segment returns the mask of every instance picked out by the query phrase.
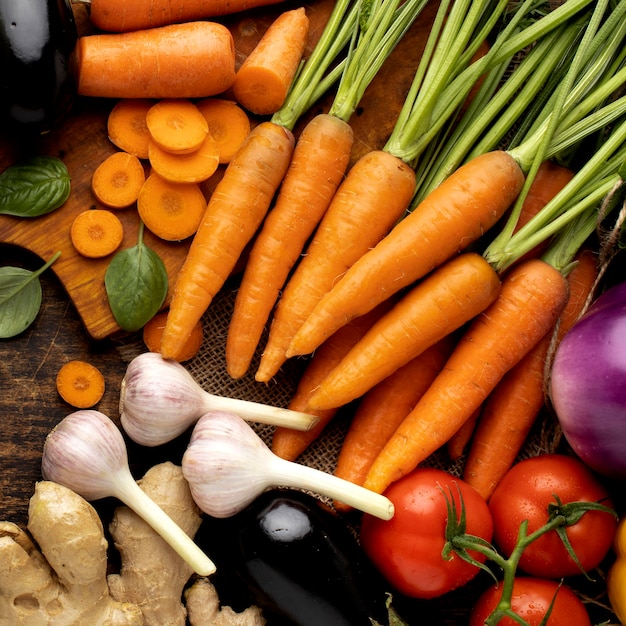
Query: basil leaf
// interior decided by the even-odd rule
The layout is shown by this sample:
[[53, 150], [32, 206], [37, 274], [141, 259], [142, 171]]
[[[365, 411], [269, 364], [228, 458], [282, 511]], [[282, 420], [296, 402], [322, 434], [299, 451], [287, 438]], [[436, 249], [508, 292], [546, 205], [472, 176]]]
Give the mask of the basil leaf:
[[0, 213], [20, 217], [36, 217], [50, 212], [62, 206], [69, 197], [71, 184], [69, 173], [64, 163], [56, 157], [44, 156], [37, 156], [11, 166], [0, 174]]
[[124, 330], [133, 332], [140, 329], [159, 311], [166, 297], [168, 288], [168, 275], [164, 264], [158, 254], [143, 243], [143, 223], [140, 223], [138, 243], [134, 246], [119, 252], [112, 258], [105, 274], [105, 287], [110, 306], [114, 317], [119, 326]]
[[50, 261], [35, 272], [18, 267], [6, 266], [0, 268], [0, 338], [8, 338], [13, 337], [21, 333], [31, 325], [38, 315], [42, 301], [42, 290], [39, 276], [61, 255], [58, 251]]

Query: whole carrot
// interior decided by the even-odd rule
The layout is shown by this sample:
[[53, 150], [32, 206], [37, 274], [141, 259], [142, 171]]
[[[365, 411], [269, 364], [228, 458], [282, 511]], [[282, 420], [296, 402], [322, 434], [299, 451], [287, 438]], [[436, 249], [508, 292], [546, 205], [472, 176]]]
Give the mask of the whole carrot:
[[86, 96], [113, 98], [186, 98], [210, 96], [223, 92], [233, 84], [235, 77], [235, 52], [233, 38], [229, 30], [221, 24], [205, 21], [199, 21], [119, 34], [97, 34], [80, 37], [78, 44], [78, 94]]
[[[413, 359], [368, 391], [359, 404], [351, 421], [339, 453], [335, 470], [335, 475], [360, 485], [364, 482], [368, 470], [376, 457], [403, 419], [407, 416], [441, 370], [454, 345], [453, 338], [448, 336]], [[335, 501], [336, 510], [346, 511], [351, 508], [341, 502]], [[362, 317], [350, 323], [355, 324]]]
[[[500, 480], [513, 464], [523, 445], [545, 401], [545, 390], [546, 360], [553, 344], [553, 333], [548, 333], [518, 364], [507, 373], [485, 402], [469, 451], [464, 470], [463, 478], [488, 500]], [[584, 309], [589, 295], [595, 285], [598, 274], [597, 255], [589, 250], [584, 250], [578, 255], [577, 264], [568, 275], [569, 297], [556, 328], [555, 345], [571, 327]]]
[[200, 320], [216, 294], [221, 288], [235, 266], [242, 252], [257, 230], [265, 215], [288, 166], [295, 142], [292, 133], [286, 129], [270, 122], [263, 122], [253, 129], [245, 142], [227, 168], [223, 177], [210, 197], [205, 214], [191, 244], [186, 258], [175, 282], [169, 311], [162, 339], [161, 352], [164, 358], [175, 358], [182, 349], [196, 323]]
[[90, 0], [90, 21], [100, 30], [112, 32], [126, 32], [152, 28], [172, 24], [198, 20], [240, 12], [259, 7], [276, 4], [282, 0], [134, 0], [130, 2], [126, 0]]
[[364, 482], [364, 486], [381, 494], [391, 483], [411, 471], [431, 454], [445, 444], [450, 438], [483, 402], [507, 372], [529, 352], [553, 326], [564, 307], [568, 296], [567, 282], [562, 273], [553, 266], [538, 259], [531, 259], [512, 268], [504, 278], [500, 295], [492, 305], [475, 319], [458, 343], [444, 367], [412, 411], [401, 424], [373, 463]]
[[331, 291], [323, 296], [296, 333], [287, 351], [288, 356], [310, 353], [330, 334], [347, 321], [366, 312], [381, 301], [425, 275], [480, 237], [498, 221], [518, 195], [524, 182], [524, 174], [515, 160], [506, 152], [497, 150], [480, 155], [459, 168], [431, 193], [383, 239], [350, 267], [340, 280], [335, 283]]
[[309, 402], [310, 408], [323, 409], [340, 406], [364, 394], [376, 384], [431, 346], [468, 322], [494, 302], [500, 292], [501, 284], [500, 278], [484, 258], [475, 253], [465, 253], [450, 260], [419, 283], [396, 304], [393, 309], [378, 321], [319, 385]]
[[281, 290], [307, 242], [326, 210], [347, 169], [353, 137], [352, 128], [331, 115], [320, 114], [304, 127], [298, 139], [289, 167], [282, 184], [275, 204], [264, 223], [252, 247], [238, 290], [228, 332], [226, 347], [226, 360], [228, 373], [233, 378], [240, 378], [247, 372], [267, 322]]
[[235, 98], [244, 108], [258, 115], [269, 115], [278, 111], [284, 102], [293, 79], [299, 67], [306, 46], [309, 27], [309, 19], [304, 8], [299, 8], [283, 12], [269, 27], [255, 47], [238, 70], [232, 87]]
[[390, 307], [391, 303], [385, 302], [369, 313], [353, 321], [339, 330], [322, 345], [312, 357], [302, 376], [299, 381], [295, 394], [287, 407], [293, 410], [305, 411], [317, 416], [319, 420], [314, 427], [306, 432], [278, 426], [273, 433], [272, 444], [272, 451], [282, 458], [293, 461], [301, 454], [317, 439], [333, 418], [337, 412], [338, 408], [316, 411], [310, 411], [308, 404], [309, 398], [320, 382], [344, 356], [347, 352]]
[[393, 156], [381, 151], [373, 151], [362, 158], [350, 169], [346, 178], [338, 189], [321, 221], [305, 254], [296, 268], [285, 288], [274, 313], [269, 334], [256, 375], [258, 381], [267, 382], [274, 376], [287, 358], [287, 349], [296, 331], [320, 299], [345, 272], [389, 231], [405, 210], [414, 192], [415, 186], [415, 176], [413, 170]]

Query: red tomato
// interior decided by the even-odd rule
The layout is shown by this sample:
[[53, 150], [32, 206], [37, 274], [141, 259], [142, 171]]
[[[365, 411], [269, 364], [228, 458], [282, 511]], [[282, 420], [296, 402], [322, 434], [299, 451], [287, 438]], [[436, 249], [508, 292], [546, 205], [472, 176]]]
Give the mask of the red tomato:
[[[401, 592], [411, 597], [427, 599], [440, 596], [467, 583], [479, 572], [477, 567], [464, 561], [454, 553], [449, 560], [444, 560], [441, 553], [445, 543], [445, 529], [447, 517], [446, 494], [452, 495], [459, 514], [460, 510], [459, 489], [462, 495], [466, 512], [466, 532], [491, 541], [493, 525], [488, 507], [484, 499], [468, 484], [446, 472], [437, 469], [419, 468], [390, 486], [385, 493], [395, 505], [395, 516], [388, 522], [366, 514], [363, 518], [360, 534], [362, 546], [371, 559], [391, 585]], [[471, 553], [477, 560], [484, 562], [483, 556]]]
[[[583, 603], [571, 589], [552, 580], [518, 577], [514, 582], [511, 604], [511, 609], [531, 626], [540, 626], [556, 593], [556, 599], [546, 626], [591, 626], [591, 622]], [[473, 608], [470, 617], [469, 626], [482, 626], [487, 618], [495, 609], [500, 599], [502, 591], [502, 586], [494, 586], [485, 591]], [[498, 626], [515, 626], [516, 622], [507, 616], [498, 622]]]
[[[516, 544], [519, 529], [521, 522], [528, 519], [528, 534], [532, 533], [548, 521], [547, 504], [555, 502], [555, 494], [563, 504], [576, 501], [599, 502], [607, 506], [612, 506], [608, 493], [604, 487], [580, 460], [564, 455], [541, 455], [524, 460], [513, 466], [500, 482], [490, 499], [489, 504], [494, 523], [494, 541], [507, 558]], [[616, 526], [616, 518], [609, 513], [600, 511], [587, 511], [578, 522], [567, 528], [567, 535], [583, 569], [589, 571], [598, 565], [610, 549]], [[551, 531], [530, 544], [523, 553], [519, 566], [526, 573], [542, 578], [558, 578], [580, 574], [580, 569], [569, 555], [556, 531]]]

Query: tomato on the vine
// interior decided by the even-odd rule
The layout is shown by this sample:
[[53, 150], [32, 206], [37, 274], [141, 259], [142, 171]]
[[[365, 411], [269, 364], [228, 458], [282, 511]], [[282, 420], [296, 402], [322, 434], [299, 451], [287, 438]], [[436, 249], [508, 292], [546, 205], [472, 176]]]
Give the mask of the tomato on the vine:
[[[582, 601], [569, 587], [563, 584], [559, 585], [556, 581], [529, 577], [519, 577], [514, 580], [511, 602], [511, 610], [532, 626], [540, 626], [553, 600], [554, 604], [551, 610], [547, 626], [591, 626], [590, 618]], [[487, 618], [496, 608], [502, 594], [502, 584], [488, 588], [481, 596], [472, 609], [470, 617], [469, 626], [482, 626]], [[515, 626], [516, 622], [507, 616], [498, 621], [498, 626]]]
[[[521, 523], [528, 519], [528, 535], [548, 522], [548, 505], [556, 503], [556, 497], [563, 504], [579, 501], [600, 503], [608, 507], [612, 506], [607, 490], [584, 464], [576, 458], [560, 454], [547, 454], [525, 459], [513, 466], [503, 478], [489, 500], [489, 506], [494, 522], [494, 540], [498, 548], [508, 557], [515, 547]], [[542, 578], [558, 578], [581, 574], [581, 568], [586, 572], [596, 567], [602, 560], [610, 549], [616, 526], [616, 517], [609, 512], [593, 510], [584, 513], [578, 522], [564, 529], [580, 564], [580, 568], [570, 555], [556, 531], [552, 530], [535, 540], [524, 550], [519, 565], [520, 569], [528, 574]]]
[[[389, 522], [366, 514], [363, 518], [360, 534], [361, 544], [370, 558], [393, 587], [407, 596], [426, 599], [440, 596], [469, 582], [479, 571], [478, 567], [465, 561], [453, 552], [447, 560], [441, 555], [444, 546], [447, 515], [446, 497], [453, 499], [458, 517], [461, 510], [460, 491], [466, 516], [466, 532], [491, 541], [493, 530], [493, 523], [486, 501], [467, 483], [442, 470], [430, 468], [419, 468], [392, 484], [384, 493], [395, 505], [395, 515]], [[477, 561], [484, 562], [484, 556], [469, 552]]]

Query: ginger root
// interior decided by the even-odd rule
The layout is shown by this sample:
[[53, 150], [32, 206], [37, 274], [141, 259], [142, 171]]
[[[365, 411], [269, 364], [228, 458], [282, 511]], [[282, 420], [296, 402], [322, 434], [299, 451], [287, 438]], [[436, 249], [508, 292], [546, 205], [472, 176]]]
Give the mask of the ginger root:
[[61, 626], [80, 625], [134, 626], [145, 623], [139, 606], [113, 600], [106, 582], [107, 546], [101, 520], [91, 505], [71, 490], [54, 482], [43, 481], [36, 484], [34, 496], [30, 500], [28, 530], [32, 538], [23, 530], [11, 522], [0, 522], [0, 626]]

